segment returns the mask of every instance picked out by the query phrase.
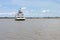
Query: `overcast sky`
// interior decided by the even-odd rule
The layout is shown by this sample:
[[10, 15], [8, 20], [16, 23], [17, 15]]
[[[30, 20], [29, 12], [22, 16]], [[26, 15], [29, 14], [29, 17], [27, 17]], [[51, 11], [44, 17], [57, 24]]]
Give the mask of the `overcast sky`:
[[19, 9], [20, 8], [22, 8], [23, 14], [24, 12], [24, 16], [25, 16], [28, 17], [26, 16], [31, 17], [48, 17], [48, 16], [52, 17], [50, 16], [54, 17], [58, 16], [59, 18], [60, 14], [60, 0], [0, 0], [0, 16], [15, 16], [15, 15]]

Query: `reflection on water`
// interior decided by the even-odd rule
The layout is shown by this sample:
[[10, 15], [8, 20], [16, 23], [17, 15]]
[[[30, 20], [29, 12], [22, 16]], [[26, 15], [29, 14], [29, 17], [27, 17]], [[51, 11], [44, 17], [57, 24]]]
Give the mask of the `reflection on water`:
[[59, 26], [60, 22], [60, 19], [28, 19], [24, 21], [14, 21], [14, 19], [0, 19], [0, 40], [60, 40], [60, 24]]

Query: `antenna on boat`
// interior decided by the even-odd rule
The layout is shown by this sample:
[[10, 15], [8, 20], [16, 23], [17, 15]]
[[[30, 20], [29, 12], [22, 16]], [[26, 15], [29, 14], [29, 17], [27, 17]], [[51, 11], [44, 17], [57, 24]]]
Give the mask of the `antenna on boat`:
[[21, 8], [18, 9], [21, 10]]
[[18, 12], [18, 13], [22, 13], [21, 8], [20, 8]]

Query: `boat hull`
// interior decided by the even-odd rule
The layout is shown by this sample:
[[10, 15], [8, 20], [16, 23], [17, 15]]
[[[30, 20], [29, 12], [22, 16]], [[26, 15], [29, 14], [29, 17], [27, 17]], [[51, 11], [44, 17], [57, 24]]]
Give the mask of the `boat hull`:
[[16, 18], [15, 21], [25, 21], [25, 18]]

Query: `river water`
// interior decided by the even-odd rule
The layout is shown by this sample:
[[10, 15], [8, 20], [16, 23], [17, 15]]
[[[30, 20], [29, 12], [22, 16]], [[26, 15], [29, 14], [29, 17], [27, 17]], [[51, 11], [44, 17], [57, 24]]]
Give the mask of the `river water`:
[[60, 40], [60, 19], [27, 19], [24, 21], [16, 21], [13, 19], [0, 19], [0, 40]]

